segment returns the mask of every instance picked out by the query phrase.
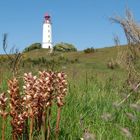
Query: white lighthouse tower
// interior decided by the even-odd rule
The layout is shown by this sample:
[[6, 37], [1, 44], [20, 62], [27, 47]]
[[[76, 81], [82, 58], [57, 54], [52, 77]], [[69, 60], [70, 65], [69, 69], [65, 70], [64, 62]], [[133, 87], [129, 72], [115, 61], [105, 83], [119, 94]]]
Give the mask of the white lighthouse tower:
[[44, 17], [43, 29], [43, 33], [42, 48], [44, 48], [51, 49], [51, 51], [53, 47], [52, 42], [52, 29], [51, 18], [47, 12]]

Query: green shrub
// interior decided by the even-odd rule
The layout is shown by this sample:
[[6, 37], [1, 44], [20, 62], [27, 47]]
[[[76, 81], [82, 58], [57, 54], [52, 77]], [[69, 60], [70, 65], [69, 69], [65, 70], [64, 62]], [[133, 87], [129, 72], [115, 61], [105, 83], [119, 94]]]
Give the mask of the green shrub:
[[41, 49], [41, 43], [35, 43], [27, 47], [23, 50], [23, 52], [27, 52], [37, 49]]
[[86, 53], [94, 53], [95, 51], [96, 50], [92, 47], [90, 48], [88, 48], [83, 51]]
[[54, 46], [54, 51], [68, 52], [70, 52], [77, 51], [76, 47], [74, 45], [67, 43], [59, 43]]

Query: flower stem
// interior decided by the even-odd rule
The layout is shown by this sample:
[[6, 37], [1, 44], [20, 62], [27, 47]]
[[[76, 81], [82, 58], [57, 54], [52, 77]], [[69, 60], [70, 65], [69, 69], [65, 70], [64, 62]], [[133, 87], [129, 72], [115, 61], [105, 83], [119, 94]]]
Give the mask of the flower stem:
[[46, 117], [47, 113], [46, 114], [47, 110], [43, 112], [42, 118], [43, 124], [42, 122], [42, 127], [44, 134], [44, 140], [46, 140], [47, 128], [46, 127], [47, 115]]
[[2, 140], [5, 140], [5, 117], [3, 115], [2, 120]]
[[49, 107], [48, 114], [48, 122], [47, 135], [47, 140], [50, 140], [50, 133], [51, 129], [50, 125], [51, 115], [51, 107]]
[[33, 117], [31, 117], [30, 122], [30, 131], [29, 136], [29, 140], [32, 140], [33, 128]]
[[56, 129], [55, 131], [56, 135], [56, 140], [58, 139], [59, 133], [59, 127], [61, 114], [61, 107], [58, 107], [57, 114]]

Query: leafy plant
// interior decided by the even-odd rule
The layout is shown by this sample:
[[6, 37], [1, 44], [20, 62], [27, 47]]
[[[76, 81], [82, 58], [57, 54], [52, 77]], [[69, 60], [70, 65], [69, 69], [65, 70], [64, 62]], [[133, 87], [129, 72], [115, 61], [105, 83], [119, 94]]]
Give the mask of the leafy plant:
[[[50, 125], [51, 121], [52, 107], [56, 105], [53, 103], [56, 103], [57, 107], [56, 129], [55, 133], [56, 139], [58, 139], [59, 133], [59, 129], [61, 112], [62, 108], [64, 105], [64, 99], [66, 95], [67, 89], [67, 84], [66, 77], [65, 73], [61, 72], [41, 71], [43, 72], [39, 72], [39, 76], [33, 76], [32, 73], [25, 73], [23, 79], [24, 79], [23, 92], [25, 93], [21, 93], [21, 91], [19, 87], [19, 81], [15, 77], [11, 80], [8, 81], [8, 86], [9, 90], [8, 91], [10, 95], [9, 100], [10, 105], [6, 103], [8, 98], [5, 93], [0, 94], [0, 116], [1, 114], [3, 120], [2, 129], [2, 140], [5, 140], [4, 132], [5, 130], [5, 122], [8, 115], [12, 116], [11, 117], [12, 136], [12, 140], [18, 140], [19, 138], [22, 139], [22, 136], [28, 135], [29, 139], [30, 140], [32, 140], [40, 136], [41, 132], [43, 132], [42, 138], [40, 139], [46, 138], [43, 140], [49, 140], [50, 138], [51, 132], [52, 134]], [[8, 106], [10, 108], [9, 112], [5, 111]], [[25, 127], [30, 129], [25, 132], [24, 131]], [[34, 137], [34, 131], [38, 132], [37, 133]], [[29, 124], [27, 123], [25, 122], [29, 122]]]
[[54, 51], [66, 52], [70, 52], [77, 51], [76, 47], [74, 45], [67, 43], [59, 43], [55, 45], [53, 49], [54, 49]]
[[23, 52], [27, 52], [37, 49], [41, 49], [41, 43], [36, 43], [32, 44], [24, 49]]
[[94, 53], [95, 51], [96, 50], [92, 47], [90, 48], [88, 48], [83, 51], [86, 53]]

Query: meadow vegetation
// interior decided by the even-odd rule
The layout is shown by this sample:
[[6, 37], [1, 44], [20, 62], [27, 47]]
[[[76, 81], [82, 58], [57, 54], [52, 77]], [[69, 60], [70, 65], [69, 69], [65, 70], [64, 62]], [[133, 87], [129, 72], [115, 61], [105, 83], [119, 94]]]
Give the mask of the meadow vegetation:
[[[48, 50], [41, 49], [23, 53], [14, 75], [19, 81], [21, 90], [23, 84], [22, 77], [25, 73], [32, 72], [33, 75], [37, 75], [38, 71], [42, 71], [44, 70], [57, 72], [61, 71], [66, 72], [68, 84], [68, 90], [65, 97], [65, 104], [61, 112], [61, 117], [59, 129], [59, 135], [57, 135], [57, 139], [62, 140], [99, 140], [123, 140], [127, 139], [138, 140], [140, 139], [140, 98], [139, 91], [140, 73], [139, 69], [140, 65], [139, 50], [139, 43], [137, 39], [140, 37], [140, 32], [139, 27], [134, 24], [130, 13], [127, 11], [126, 18], [114, 17], [110, 19], [124, 26], [122, 26], [128, 37], [128, 45], [121, 46], [121, 45], [116, 43], [116, 47], [109, 47], [98, 49], [93, 53], [85, 53], [84, 51], [72, 52], [53, 52], [52, 54], [48, 53]], [[8, 56], [0, 56], [0, 62], [2, 67], [0, 67], [0, 92], [6, 92], [8, 89], [7, 81], [13, 78], [13, 73], [10, 69]], [[50, 130], [50, 140], [56, 139], [56, 135], [57, 111], [57, 106], [53, 105], [51, 113]], [[12, 128], [10, 124], [12, 117], [8, 116], [5, 123], [5, 139], [8, 140], [12, 138]], [[37, 140], [38, 136], [42, 137], [43, 133], [39, 133], [39, 136], [34, 130], [33, 138]], [[2, 121], [3, 117], [0, 117], [0, 128], [3, 124]], [[138, 28], [132, 28], [132, 24], [134, 26]], [[20, 91], [20, 95], [24, 92]], [[7, 92], [6, 96], [10, 96]], [[3, 133], [0, 133], [1, 138]], [[11, 109], [8, 107], [7, 111]], [[133, 32], [133, 35], [129, 34]], [[21, 138], [24, 140], [24, 137]], [[42, 128], [40, 132], [42, 132]]]
[[[47, 60], [46, 62], [42, 61], [38, 61], [35, 65], [34, 62], [28, 60], [32, 59], [35, 60], [39, 56], [41, 52], [35, 52], [39, 54], [32, 57], [28, 53], [23, 54], [23, 61], [17, 74], [17, 77], [21, 79], [21, 76], [26, 72], [32, 72], [33, 74], [37, 74], [37, 72], [43, 70], [64, 71], [68, 76], [68, 90], [65, 101], [65, 105], [63, 108], [61, 115], [60, 128], [59, 139], [70, 140], [77, 140], [81, 138], [88, 137], [93, 137], [97, 139], [125, 139], [130, 138], [139, 139], [139, 125], [140, 107], [137, 98], [138, 93], [130, 90], [132, 89], [126, 84], [127, 76], [127, 72], [125, 69], [118, 67], [113, 69], [109, 69], [107, 65], [109, 60], [113, 57], [113, 58], [117, 57], [117, 52], [115, 47], [110, 48], [98, 49], [98, 51], [94, 53], [74, 52], [52, 55], [46, 53], [43, 57]], [[7, 81], [13, 77], [12, 72], [10, 72], [7, 67], [6, 62], [1, 69], [1, 87], [0, 89], [1, 93], [8, 90]], [[56, 112], [52, 110], [51, 134], [51, 139], [55, 139], [55, 134]], [[10, 123], [11, 117], [8, 117], [6, 123], [5, 134], [6, 140], [11, 139], [11, 135], [12, 136]], [[133, 96], [120, 105], [118, 105], [130, 92], [134, 92]], [[74, 63], [70, 63], [73, 59]], [[54, 106], [53, 110], [57, 110]], [[9, 96], [8, 92], [6, 96]], [[22, 64], [24, 62], [24, 67]]]

